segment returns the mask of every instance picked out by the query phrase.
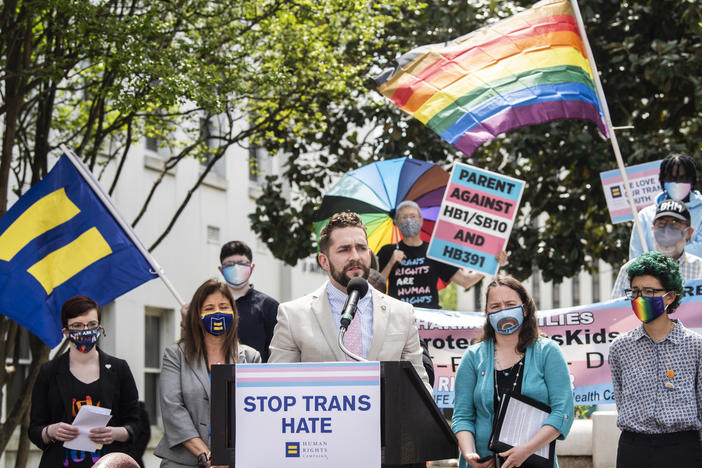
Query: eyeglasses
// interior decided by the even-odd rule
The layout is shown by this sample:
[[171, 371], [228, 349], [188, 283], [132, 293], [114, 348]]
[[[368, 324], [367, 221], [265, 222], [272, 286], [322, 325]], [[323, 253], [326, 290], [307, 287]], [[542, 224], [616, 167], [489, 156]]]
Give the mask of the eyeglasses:
[[664, 288], [655, 288], [645, 287], [641, 289], [637, 288], [632, 289], [628, 288], [624, 290], [626, 297], [631, 300], [635, 299], [638, 297], [643, 296], [650, 297], [654, 296], [658, 293], [668, 291]]
[[683, 230], [689, 227], [689, 223], [681, 221], [673, 220], [667, 220], [660, 219], [653, 222], [653, 226], [656, 228], [663, 228], [669, 225], [670, 226]]
[[68, 329], [78, 331], [86, 329], [92, 329], [97, 327], [100, 325], [98, 321], [91, 321], [87, 323], [78, 322], [74, 322], [70, 324], [68, 324]]
[[229, 262], [221, 264], [224, 269], [225, 268], [233, 266], [241, 266], [249, 268], [252, 268], [253, 265], [250, 263], [242, 263]]

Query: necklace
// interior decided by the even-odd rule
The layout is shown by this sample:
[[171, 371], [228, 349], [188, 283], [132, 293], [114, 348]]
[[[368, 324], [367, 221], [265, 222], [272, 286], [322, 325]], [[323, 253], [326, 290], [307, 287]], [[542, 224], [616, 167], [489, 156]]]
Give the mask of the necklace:
[[[519, 362], [510, 368], [506, 369], [501, 369], [501, 371], [505, 377], [509, 376], [511, 370], [517, 365], [517, 371], [515, 372], [511, 387], [511, 392], [514, 392], [517, 384], [519, 380], [519, 376], [524, 363], [523, 362], [524, 354], [520, 352], [520, 358]], [[500, 402], [502, 398], [499, 390], [497, 380], [498, 382], [497, 366], [502, 367], [496, 353], [495, 352], [494, 361], [494, 378], [495, 394], [498, 402]]]

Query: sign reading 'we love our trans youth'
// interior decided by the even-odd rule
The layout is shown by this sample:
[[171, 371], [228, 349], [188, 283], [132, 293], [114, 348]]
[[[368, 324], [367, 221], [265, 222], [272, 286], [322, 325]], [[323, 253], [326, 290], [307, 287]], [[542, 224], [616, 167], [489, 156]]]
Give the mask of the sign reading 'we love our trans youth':
[[497, 272], [499, 266], [495, 257], [504, 249], [512, 229], [525, 184], [523, 181], [461, 163], [456, 163], [453, 168], [448, 186], [444, 195], [428, 250], [428, 257], [443, 262], [493, 275]]

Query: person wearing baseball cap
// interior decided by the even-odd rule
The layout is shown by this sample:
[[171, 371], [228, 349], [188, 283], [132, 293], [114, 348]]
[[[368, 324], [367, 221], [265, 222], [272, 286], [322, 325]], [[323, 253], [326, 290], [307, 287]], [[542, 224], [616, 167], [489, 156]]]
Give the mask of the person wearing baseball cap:
[[662, 160], [659, 173], [659, 182], [662, 191], [658, 194], [655, 203], [642, 209], [637, 216], [637, 222], [642, 226], [645, 237], [645, 250], [636, 229], [632, 229], [629, 248], [629, 259], [636, 258], [646, 250], [655, 251], [653, 233], [650, 229], [657, 214], [657, 206], [666, 199], [670, 199], [684, 203], [690, 213], [690, 225], [696, 230], [685, 246], [686, 252], [702, 257], [702, 194], [697, 190], [697, 173], [695, 160], [692, 156], [681, 153], [675, 153], [667, 156]]
[[[695, 279], [702, 278], [702, 258], [685, 251], [687, 242], [691, 239], [695, 231], [691, 224], [691, 218], [690, 213], [684, 202], [671, 199], [665, 199], [657, 205], [652, 224], [652, 232], [655, 251], [675, 260], [679, 265], [683, 281], [687, 281]], [[630, 286], [627, 273], [627, 269], [635, 259], [632, 259], [621, 267], [611, 293], [612, 299], [624, 296], [624, 290]]]

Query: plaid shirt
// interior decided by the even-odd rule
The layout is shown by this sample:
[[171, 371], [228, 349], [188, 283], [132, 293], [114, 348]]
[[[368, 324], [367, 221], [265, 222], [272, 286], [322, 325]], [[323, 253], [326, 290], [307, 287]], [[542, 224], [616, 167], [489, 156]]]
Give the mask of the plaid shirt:
[[[697, 256], [684, 252], [677, 260], [681, 273], [683, 282], [702, 278], [702, 258]], [[632, 259], [622, 266], [613, 287], [611, 295], [612, 299], [620, 298], [625, 296], [624, 290], [630, 288], [630, 284], [627, 272], [628, 268], [635, 259]]]
[[687, 328], [678, 320], [673, 320], [675, 327], [666, 338], [656, 343], [646, 333], [642, 325], [616, 338], [610, 347], [608, 359], [611, 371], [615, 399], [618, 411], [617, 424], [620, 429], [637, 433], [658, 434], [702, 429], [702, 336]]

